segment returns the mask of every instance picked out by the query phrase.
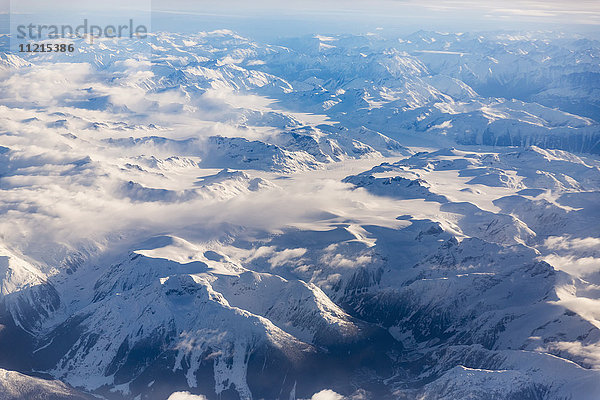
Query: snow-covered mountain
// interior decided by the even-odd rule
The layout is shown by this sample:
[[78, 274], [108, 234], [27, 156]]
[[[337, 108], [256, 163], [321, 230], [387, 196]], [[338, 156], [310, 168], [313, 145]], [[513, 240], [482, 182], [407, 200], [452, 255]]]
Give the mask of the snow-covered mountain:
[[[553, 33], [443, 34], [423, 31], [401, 38], [373, 34], [300, 37], [266, 45], [223, 30], [193, 34], [154, 33], [147, 42], [100, 39], [91, 44], [76, 40], [73, 55], [17, 55], [2, 51], [0, 62], [0, 356], [0, 399], [48, 398], [165, 399], [177, 391], [214, 399], [308, 399], [320, 392], [347, 399], [595, 399], [600, 397], [600, 317], [598, 310], [600, 279], [600, 148], [598, 86], [600, 43], [585, 38]], [[39, 76], [44, 76], [45, 91], [39, 91]]]
[[3, 399], [10, 400], [30, 399], [35, 400], [39, 399], [56, 400], [92, 400], [94, 397], [75, 390], [71, 388], [59, 381], [51, 381], [24, 375], [17, 372], [0, 369], [0, 391]]

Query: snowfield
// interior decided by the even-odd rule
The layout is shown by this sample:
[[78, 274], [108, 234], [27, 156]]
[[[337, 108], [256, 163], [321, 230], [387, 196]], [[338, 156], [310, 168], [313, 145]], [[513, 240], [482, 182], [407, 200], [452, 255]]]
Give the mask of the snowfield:
[[7, 51], [8, 36], [0, 36], [0, 361], [0, 398], [5, 399], [279, 399], [600, 399], [600, 42], [562, 34], [446, 34], [421, 31], [399, 39], [373, 34], [298, 37], [266, 45], [222, 29], [194, 34], [155, 33], [142, 45], [134, 40], [99, 39], [92, 45], [76, 40], [74, 54], [18, 56]]

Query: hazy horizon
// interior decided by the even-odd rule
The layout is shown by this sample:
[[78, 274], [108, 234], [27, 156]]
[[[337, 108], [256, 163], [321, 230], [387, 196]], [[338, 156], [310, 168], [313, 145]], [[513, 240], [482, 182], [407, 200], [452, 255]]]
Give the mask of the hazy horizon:
[[542, 2], [538, 1], [511, 1], [500, 4], [484, 4], [474, 1], [458, 1], [426, 2], [381, 0], [367, 3], [355, 1], [301, 2], [297, 1], [286, 4], [268, 0], [250, 3], [230, 0], [216, 4], [208, 2], [141, 0], [130, 2], [125, 6], [113, 0], [101, 3], [85, 1], [74, 4], [62, 0], [49, 4], [39, 1], [20, 2], [3, 0], [0, 9], [5, 14], [10, 13], [14, 19], [22, 19], [24, 14], [31, 14], [45, 23], [56, 20], [79, 20], [86, 16], [98, 19], [119, 18], [129, 15], [151, 21], [152, 31], [177, 31], [182, 32], [205, 31], [225, 28], [259, 39], [268, 39], [319, 33], [365, 33], [377, 30], [393, 34], [404, 34], [420, 30], [442, 31], [446, 32], [516, 30], [546, 30], [579, 33], [595, 38], [600, 35], [600, 6], [598, 2], [585, 1], [571, 4], [559, 1]]

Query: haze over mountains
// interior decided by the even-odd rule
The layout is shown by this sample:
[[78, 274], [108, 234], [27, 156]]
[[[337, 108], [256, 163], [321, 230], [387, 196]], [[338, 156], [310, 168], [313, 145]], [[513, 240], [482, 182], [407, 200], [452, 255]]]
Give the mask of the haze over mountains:
[[9, 52], [6, 35], [0, 60], [0, 376], [0, 390], [9, 400], [43, 395], [53, 399], [163, 399], [194, 395], [214, 399], [308, 399], [313, 398], [384, 399], [597, 399], [600, 395], [600, 206], [600, 42], [582, 36], [550, 32], [444, 33], [421, 31], [393, 39], [380, 34], [301, 36], [264, 44], [225, 30], [189, 34], [154, 32], [147, 41], [98, 39], [91, 44], [78, 40], [73, 55], [17, 55]]

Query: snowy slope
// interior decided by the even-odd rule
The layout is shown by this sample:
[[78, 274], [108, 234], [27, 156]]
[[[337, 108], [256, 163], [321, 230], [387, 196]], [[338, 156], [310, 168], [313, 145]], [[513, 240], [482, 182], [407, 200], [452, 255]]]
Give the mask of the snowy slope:
[[2, 395], [2, 399], [8, 400], [27, 399], [35, 400], [39, 399], [56, 400], [76, 400], [93, 399], [94, 397], [75, 390], [71, 388], [59, 381], [46, 380], [21, 374], [17, 372], [0, 369], [0, 392]]

